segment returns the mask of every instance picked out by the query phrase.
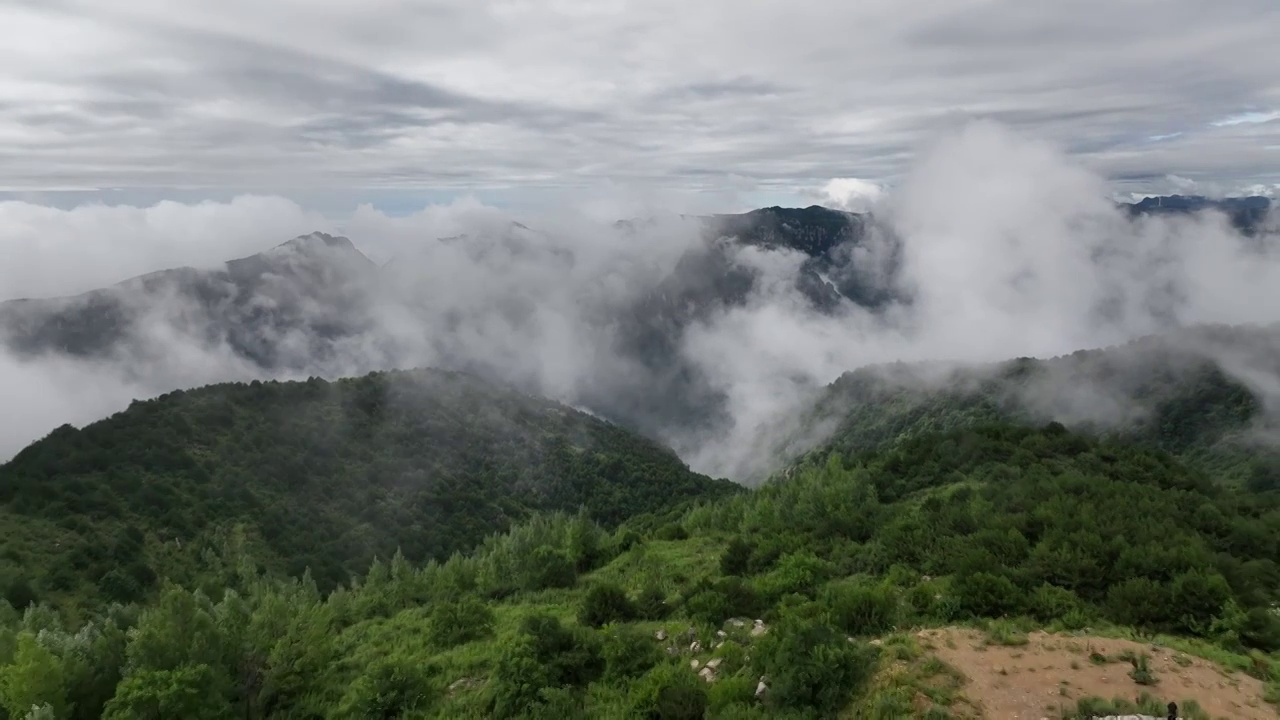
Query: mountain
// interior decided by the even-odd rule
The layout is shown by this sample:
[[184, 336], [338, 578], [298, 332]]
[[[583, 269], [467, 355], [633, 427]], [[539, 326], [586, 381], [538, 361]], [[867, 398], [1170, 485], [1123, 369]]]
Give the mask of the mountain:
[[845, 374], [822, 392], [783, 452], [794, 457], [807, 451], [856, 453], [928, 433], [971, 427], [990, 422], [1016, 422], [1033, 427], [1055, 421], [1081, 432], [1122, 437], [1171, 452], [1228, 483], [1252, 482], [1271, 488], [1280, 483], [1280, 325], [1264, 326], [1202, 326], [1141, 338], [1121, 346], [1079, 351], [1066, 356], [1044, 359], [1021, 358], [991, 365], [907, 364], [867, 367]]
[[[20, 357], [37, 363], [47, 356], [111, 361], [142, 394], [217, 381], [262, 378], [336, 377], [401, 367], [446, 367], [513, 384], [525, 392], [554, 396], [693, 454], [724, 436], [733, 421], [723, 380], [690, 350], [690, 333], [763, 295], [789, 294], [785, 300], [831, 316], [857, 306], [874, 312], [913, 302], [902, 282], [902, 240], [875, 217], [813, 206], [805, 208], [768, 207], [746, 213], [687, 218], [698, 237], [681, 241], [679, 252], [656, 269], [647, 266], [643, 220], [618, 224], [630, 263], [602, 266], [586, 247], [516, 223], [494, 225], [470, 235], [432, 240], [377, 267], [344, 238], [315, 233], [216, 269], [163, 271], [75, 297], [0, 302], [0, 343]], [[1133, 204], [1132, 213], [1188, 212], [1216, 205], [1184, 199]], [[1259, 203], [1242, 200], [1221, 202], [1255, 213]]]
[[346, 238], [317, 233], [295, 238], [263, 253], [227, 262], [223, 268], [208, 270], [184, 268], [155, 272], [106, 288], [67, 298], [18, 300], [0, 303], [0, 339], [21, 357], [52, 353], [91, 358], [147, 353], [149, 336], [176, 334], [209, 347], [225, 345], [237, 356], [256, 367], [270, 370], [303, 369], [308, 363], [332, 354], [334, 342], [369, 330], [370, 289], [376, 285], [377, 268]]
[[85, 621], [63, 620], [42, 605], [0, 617], [9, 657], [0, 657], [1, 701], [12, 718], [34, 706], [55, 718], [550, 718], [908, 718], [1101, 717], [1178, 704], [1184, 717], [1273, 718], [1280, 695], [1280, 495], [1227, 488], [1165, 453], [1121, 440], [1102, 441], [1055, 426], [990, 425], [917, 435], [905, 442], [848, 457], [835, 453], [804, 465], [787, 481], [657, 515], [637, 515], [613, 533], [579, 517], [536, 518], [442, 563], [374, 562], [361, 580], [326, 595], [308, 578], [281, 580], [242, 547], [222, 556], [236, 571], [204, 574], [198, 589], [169, 584], [142, 606], [117, 607]]
[[1182, 214], [1212, 210], [1225, 213], [1233, 227], [1248, 235], [1253, 235], [1261, 228], [1272, 207], [1272, 201], [1269, 197], [1258, 196], [1236, 197], [1213, 199], [1202, 196], [1191, 196], [1174, 195], [1146, 197], [1137, 202], [1126, 204], [1131, 215], [1149, 215]]
[[4, 546], [1, 574], [32, 588], [38, 597], [131, 599], [145, 593], [158, 573], [180, 578], [200, 548], [217, 546], [239, 532], [259, 547], [271, 567], [297, 576], [308, 566], [321, 588], [330, 588], [367, 567], [373, 556], [389, 558], [399, 549], [410, 560], [443, 559], [535, 512], [585, 509], [587, 516], [606, 525], [688, 500], [731, 494], [738, 486], [695, 474], [670, 450], [573, 409], [462, 374], [425, 370], [376, 374], [331, 383], [320, 380], [217, 385], [134, 403], [125, 411], [79, 430], [64, 425], [0, 467], [0, 524]]

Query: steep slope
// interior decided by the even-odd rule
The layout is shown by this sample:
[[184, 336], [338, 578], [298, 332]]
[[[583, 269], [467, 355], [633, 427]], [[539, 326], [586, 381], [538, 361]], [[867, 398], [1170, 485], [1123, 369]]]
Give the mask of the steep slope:
[[[86, 626], [61, 624], [38, 610], [21, 620], [0, 614], [0, 627], [21, 651], [12, 663], [0, 656], [0, 670], [24, 703], [62, 707], [74, 697], [82, 717], [132, 717], [160, 705], [173, 717], [236, 717], [589, 718], [1005, 718], [1062, 704], [1074, 719], [1111, 704], [1087, 698], [1100, 691], [1129, 701], [1147, 691], [1141, 707], [1176, 700], [1191, 718], [1192, 702], [1223, 708], [1222, 682], [1259, 710], [1239, 717], [1271, 717], [1280, 694], [1280, 565], [1280, 497], [1223, 488], [1164, 453], [1124, 442], [1100, 442], [1053, 426], [1037, 429], [1000, 425], [917, 437], [899, 448], [807, 465], [793, 480], [628, 523], [612, 534], [578, 517], [540, 518], [487, 541], [476, 552], [416, 568], [400, 559], [371, 566], [363, 581], [325, 597], [310, 584], [254, 581], [252, 555], [228, 558], [244, 568], [224, 596], [168, 587], [140, 613], [113, 612]], [[1026, 630], [1045, 627], [1082, 636], [1072, 658], [1045, 658], [1043, 635]], [[1026, 685], [1030, 673], [1045, 674], [1052, 695], [1010, 700], [992, 692]], [[1054, 688], [1067, 670], [1080, 686]], [[948, 667], [929, 655], [944, 655], [966, 665]], [[980, 630], [917, 631], [959, 624]], [[1182, 682], [1178, 672], [1211, 682]]]
[[315, 233], [295, 238], [263, 253], [227, 262], [223, 268], [208, 270], [182, 268], [156, 272], [74, 297], [16, 300], [0, 303], [0, 340], [18, 355], [28, 357], [51, 353], [90, 358], [117, 357], [151, 351], [150, 338], [178, 336], [193, 344], [212, 348], [223, 346], [254, 366], [266, 369], [301, 369], [324, 359], [335, 341], [369, 331], [369, 304], [377, 269], [347, 238]]
[[1225, 481], [1258, 483], [1270, 487], [1280, 483], [1277, 449], [1280, 445], [1276, 379], [1280, 377], [1280, 326], [1258, 327], [1203, 326], [1140, 339], [1122, 346], [1078, 352], [1065, 356], [1041, 360], [1023, 358], [989, 366], [907, 365], [868, 367], [843, 375], [824, 392], [791, 440], [791, 455], [814, 449], [858, 452], [926, 433], [1003, 420], [1036, 425], [1055, 420], [1082, 431], [1122, 436], [1178, 454]]
[[[229, 384], [161, 396], [78, 431], [65, 425], [0, 467], [0, 501], [4, 508], [5, 563], [11, 576], [24, 571], [38, 594], [103, 593], [123, 600], [140, 594], [157, 572], [175, 573], [175, 563], [207, 544], [222, 542], [230, 525], [242, 524], [276, 569], [297, 575], [309, 566], [322, 587], [331, 587], [367, 565], [373, 556], [389, 557], [399, 548], [410, 559], [444, 558], [536, 511], [585, 509], [591, 518], [610, 524], [692, 498], [724, 495], [737, 487], [694, 474], [671, 451], [573, 409], [455, 373], [414, 370], [336, 381]], [[24, 537], [23, 529], [45, 531]]]

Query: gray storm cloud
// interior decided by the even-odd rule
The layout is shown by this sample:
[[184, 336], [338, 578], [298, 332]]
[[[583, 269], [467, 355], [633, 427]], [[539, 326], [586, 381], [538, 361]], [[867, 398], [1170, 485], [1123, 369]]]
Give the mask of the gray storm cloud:
[[[703, 429], [651, 427], [699, 470], [739, 478], [755, 476], [770, 462], [771, 437], [824, 386], [846, 371], [873, 363], [934, 360], [975, 363], [1025, 356], [1053, 356], [1196, 323], [1274, 322], [1280, 319], [1280, 254], [1267, 238], [1243, 238], [1218, 215], [1128, 218], [1108, 200], [1108, 184], [1055, 146], [1022, 137], [996, 124], [976, 123], [942, 137], [923, 151], [901, 183], [869, 205], [875, 221], [867, 236], [844, 251], [864, 277], [893, 286], [896, 299], [870, 309], [845, 301], [833, 311], [819, 313], [795, 288], [805, 256], [793, 251], [729, 245], [727, 257], [758, 278], [742, 303], [696, 316], [675, 347], [677, 357], [722, 397], [724, 413]], [[244, 198], [230, 203], [56, 210], [19, 203], [0, 204], [0, 230], [25, 267], [5, 266], [0, 293], [6, 297], [74, 292], [134, 273], [246, 254], [314, 229], [344, 233], [385, 269], [374, 284], [352, 288], [332, 322], [353, 322], [361, 328], [314, 355], [309, 336], [274, 338], [299, 364], [282, 376], [345, 375], [379, 368], [438, 365], [475, 370], [598, 412], [601, 398], [633, 392], [655, 373], [617, 348], [619, 317], [657, 291], [691, 252], [703, 251], [696, 222], [649, 211], [652, 221], [619, 226], [590, 218], [566, 205], [523, 219], [471, 201], [436, 207], [405, 217], [389, 217], [367, 207], [339, 220], [319, 218], [279, 198]], [[263, 374], [217, 339], [204, 338], [183, 324], [183, 303], [169, 297], [149, 304], [135, 342], [109, 359], [0, 357], [0, 398], [11, 411], [0, 428], [0, 453], [11, 453], [62, 422], [83, 423], [121, 409], [131, 400], [182, 387]], [[1259, 388], [1276, 379], [1254, 364], [1226, 364]], [[263, 292], [262, 303], [290, 303], [288, 287]], [[298, 312], [313, 319], [333, 310], [304, 304]]]

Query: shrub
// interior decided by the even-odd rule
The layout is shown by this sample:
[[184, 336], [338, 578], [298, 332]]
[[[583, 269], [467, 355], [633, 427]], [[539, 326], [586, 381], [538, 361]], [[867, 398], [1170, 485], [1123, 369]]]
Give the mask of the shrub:
[[898, 612], [898, 603], [894, 592], [885, 586], [856, 583], [838, 583], [827, 587], [821, 595], [821, 601], [829, 611], [833, 624], [850, 635], [877, 635], [887, 631], [896, 624]]
[[665, 663], [656, 667], [638, 681], [632, 695], [633, 711], [637, 717], [658, 720], [701, 720], [705, 715], [709, 703], [705, 683], [684, 666]]
[[593, 586], [584, 597], [578, 613], [579, 622], [587, 626], [601, 627], [609, 623], [630, 621], [637, 616], [637, 610], [622, 588], [609, 582]]
[[952, 583], [952, 591], [958, 600], [959, 608], [962, 612], [975, 617], [994, 617], [1017, 612], [1021, 595], [1017, 588], [1007, 577], [984, 572], [976, 572], [956, 577]]
[[729, 618], [737, 616], [745, 616], [756, 617], [765, 606], [751, 584], [737, 577], [721, 578], [713, 583], [702, 582], [694, 588], [684, 606], [685, 614], [691, 619], [712, 625], [719, 625]]
[[759, 641], [759, 664], [769, 679], [768, 702], [783, 708], [811, 708], [831, 717], [873, 674], [877, 653], [874, 647], [862, 642], [848, 642], [844, 635], [828, 625], [814, 620], [789, 616], [778, 623]]
[[571, 588], [576, 582], [576, 573], [573, 562], [564, 554], [549, 547], [539, 547], [532, 553], [524, 570], [521, 586], [526, 590], [531, 591], [553, 588]]
[[660, 620], [670, 616], [671, 608], [667, 603], [665, 594], [657, 584], [650, 583], [645, 585], [640, 592], [635, 603], [635, 608], [639, 617], [648, 620]]
[[710, 708], [725, 717], [737, 717], [724, 711], [731, 706], [753, 703], [757, 680], [755, 676], [745, 672], [722, 678], [708, 687], [708, 704]]
[[1045, 583], [1039, 586], [1030, 597], [1029, 609], [1032, 615], [1038, 620], [1045, 623], [1061, 620], [1080, 608], [1079, 598], [1070, 590]]
[[543, 688], [582, 687], [599, 678], [604, 670], [602, 644], [596, 632], [583, 628], [566, 628], [555, 616], [536, 614], [524, 618], [516, 636], [506, 643], [504, 651], [494, 669], [491, 685], [491, 708], [494, 716], [502, 718], [517, 716], [541, 701], [539, 693]]
[[401, 717], [423, 712], [429, 708], [437, 699], [436, 689], [431, 685], [429, 674], [416, 663], [402, 658], [377, 660], [349, 688], [343, 700], [340, 715], [356, 717]]
[[602, 656], [604, 660], [606, 676], [611, 679], [618, 679], [636, 677], [642, 675], [662, 660], [663, 655], [655, 641], [645, 632], [633, 626], [621, 625], [606, 628], [603, 634]]
[[727, 576], [736, 576], [748, 574], [753, 547], [740, 537], [735, 536], [730, 542], [720, 557], [720, 568], [722, 573]]
[[483, 603], [471, 596], [464, 596], [459, 599], [440, 603], [433, 607], [428, 618], [427, 627], [428, 641], [437, 648], [446, 649], [487, 637], [492, 631], [495, 619], [492, 611]]
[[658, 540], [671, 541], [676, 541], [688, 539], [688, 533], [682, 525], [672, 522], [661, 527], [656, 531], [655, 536]]
[[820, 585], [827, 581], [835, 573], [833, 564], [819, 558], [810, 551], [788, 554], [779, 561], [776, 567], [760, 580], [760, 591], [768, 598], [775, 599], [790, 593], [798, 593], [812, 596]]

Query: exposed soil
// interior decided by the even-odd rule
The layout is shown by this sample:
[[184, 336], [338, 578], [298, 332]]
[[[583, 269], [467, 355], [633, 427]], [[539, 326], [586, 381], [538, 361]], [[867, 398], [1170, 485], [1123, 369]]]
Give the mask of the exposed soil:
[[[1264, 683], [1241, 673], [1229, 673], [1210, 662], [1171, 649], [1125, 640], [1030, 633], [1026, 645], [1006, 646], [990, 643], [982, 632], [969, 629], [947, 628], [921, 631], [917, 636], [923, 646], [966, 676], [962, 695], [988, 718], [1003, 720], [1060, 719], [1063, 709], [1073, 709], [1078, 699], [1090, 697], [1135, 699], [1145, 691], [1155, 697], [1178, 702], [1195, 699], [1210, 716], [1246, 720], [1278, 720], [1280, 712], [1264, 701]], [[1124, 660], [1097, 664], [1090, 659], [1093, 652], [1113, 658], [1127, 652], [1149, 655], [1149, 667], [1158, 684], [1141, 686], [1128, 675], [1133, 666]]]

